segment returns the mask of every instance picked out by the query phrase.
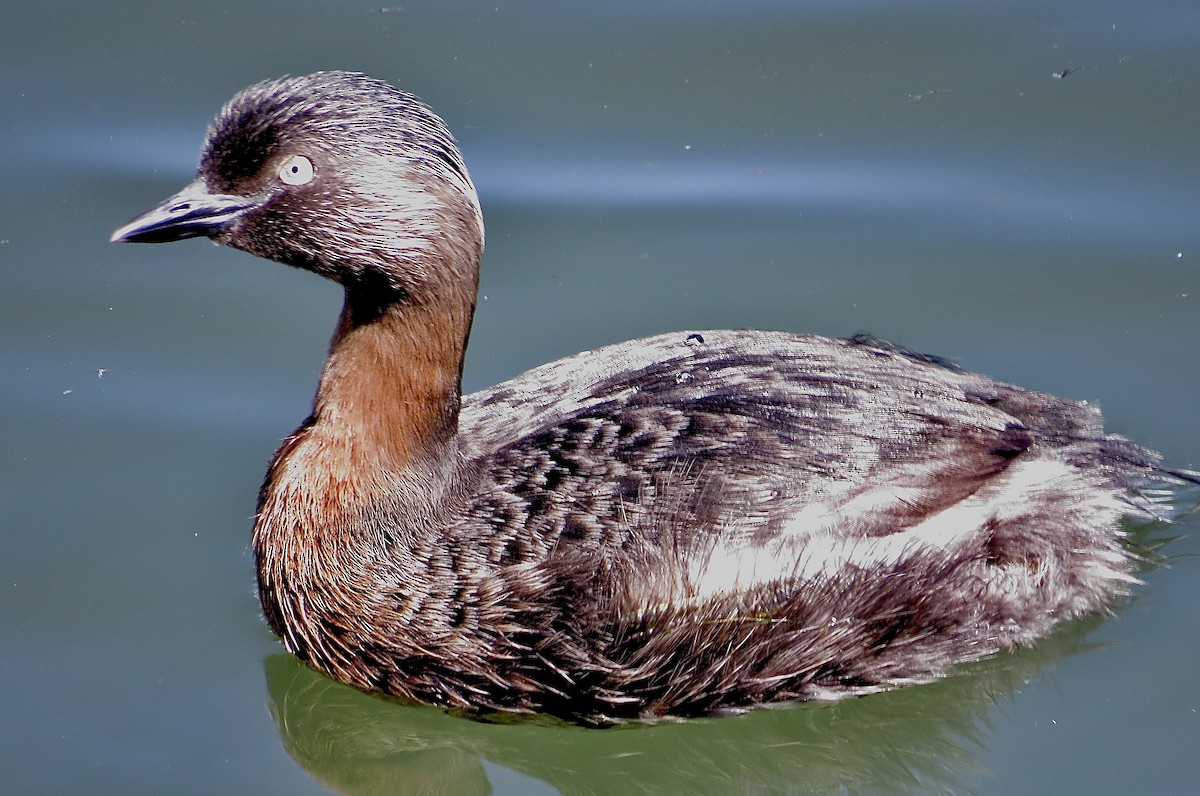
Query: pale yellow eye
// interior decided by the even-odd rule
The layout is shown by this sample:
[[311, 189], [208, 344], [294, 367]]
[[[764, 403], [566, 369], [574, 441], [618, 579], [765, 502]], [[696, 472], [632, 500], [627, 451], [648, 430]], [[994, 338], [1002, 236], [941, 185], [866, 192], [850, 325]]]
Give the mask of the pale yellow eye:
[[315, 171], [312, 161], [301, 155], [293, 155], [285, 160], [281, 165], [278, 172], [279, 179], [284, 183], [290, 185], [305, 185], [313, 179]]

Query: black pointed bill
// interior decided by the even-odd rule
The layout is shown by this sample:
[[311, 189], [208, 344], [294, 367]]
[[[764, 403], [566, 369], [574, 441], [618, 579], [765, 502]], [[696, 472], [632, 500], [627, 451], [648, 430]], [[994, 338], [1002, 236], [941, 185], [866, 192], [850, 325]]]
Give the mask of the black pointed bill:
[[197, 181], [190, 184], [178, 193], [114, 231], [110, 238], [110, 242], [128, 242], [161, 243], [212, 235], [255, 205], [254, 201], [243, 197], [210, 193], [201, 182]]

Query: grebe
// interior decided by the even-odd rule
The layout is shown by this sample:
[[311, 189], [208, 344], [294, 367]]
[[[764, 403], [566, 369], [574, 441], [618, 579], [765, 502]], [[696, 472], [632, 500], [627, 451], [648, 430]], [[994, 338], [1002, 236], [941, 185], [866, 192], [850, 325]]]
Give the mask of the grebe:
[[1140, 485], [1196, 474], [1162, 469], [1151, 452], [1102, 431], [1100, 413], [1088, 405], [1013, 387], [865, 336], [844, 340], [755, 331], [680, 332], [613, 345], [540, 367], [490, 389], [462, 397], [460, 372], [474, 308], [484, 235], [477, 194], [448, 127], [414, 96], [359, 73], [325, 72], [259, 83], [238, 93], [208, 130], [196, 179], [179, 193], [114, 232], [113, 241], [162, 242], [200, 236], [331, 278], [346, 294], [309, 417], [276, 452], [260, 491], [253, 535], [262, 609], [287, 649], [327, 675], [361, 689], [467, 711], [543, 712], [586, 723], [714, 713], [780, 701], [845, 696], [935, 678], [955, 664], [1036, 640], [1062, 620], [1103, 608], [1135, 582], [1120, 520], [1155, 510]]

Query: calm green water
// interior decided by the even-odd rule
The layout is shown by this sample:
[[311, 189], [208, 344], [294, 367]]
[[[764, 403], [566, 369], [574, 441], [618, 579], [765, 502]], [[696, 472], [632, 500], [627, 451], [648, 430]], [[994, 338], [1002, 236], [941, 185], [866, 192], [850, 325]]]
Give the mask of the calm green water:
[[329, 68], [362, 69], [419, 93], [457, 130], [485, 204], [489, 250], [466, 380], [472, 390], [579, 349], [658, 331], [734, 326], [845, 334], [866, 329], [1016, 383], [1102, 402], [1111, 428], [1157, 449], [1178, 466], [1200, 467], [1197, 342], [1200, 325], [1200, 7], [1193, 2], [610, 2], [606, 4], [408, 1], [385, 9], [366, 3], [7, 3], [0, 31], [0, 590], [0, 793], [536, 793], [926, 792], [1187, 792], [1200, 776], [1200, 619], [1200, 520], [1193, 514], [1154, 536], [1181, 536], [1115, 616], [1072, 624], [1035, 649], [981, 663], [941, 683], [838, 704], [760, 712], [743, 717], [601, 732], [551, 726], [491, 726], [366, 698], [301, 669], [280, 649], [259, 618], [247, 541], [255, 492], [269, 453], [304, 415], [340, 298], [332, 284], [199, 241], [166, 247], [109, 246], [108, 232], [189, 179], [206, 122], [233, 91], [264, 77]]

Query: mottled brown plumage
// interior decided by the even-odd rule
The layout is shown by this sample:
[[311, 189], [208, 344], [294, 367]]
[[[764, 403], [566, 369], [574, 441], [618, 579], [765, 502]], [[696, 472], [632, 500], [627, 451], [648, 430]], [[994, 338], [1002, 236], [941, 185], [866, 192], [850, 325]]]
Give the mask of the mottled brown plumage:
[[1119, 520], [1151, 510], [1136, 488], [1147, 479], [1168, 477], [1140, 447], [1103, 433], [1099, 413], [1087, 405], [1011, 387], [866, 337], [842, 340], [758, 332], [681, 332], [612, 346], [541, 367], [489, 390], [460, 398], [460, 373], [474, 302], [484, 234], [476, 194], [452, 139], [441, 120], [410, 95], [360, 74], [329, 72], [253, 85], [230, 101], [209, 131], [196, 182], [113, 234], [117, 240], [162, 241], [200, 235], [330, 277], [345, 287], [345, 302], [309, 419], [279, 448], [261, 490], [253, 537], [264, 613], [289, 650], [320, 670], [359, 688], [461, 709], [548, 712], [586, 722], [708, 713], [775, 701], [855, 694], [938, 676], [955, 663], [1035, 640], [1059, 621], [1103, 607], [1133, 580]]

